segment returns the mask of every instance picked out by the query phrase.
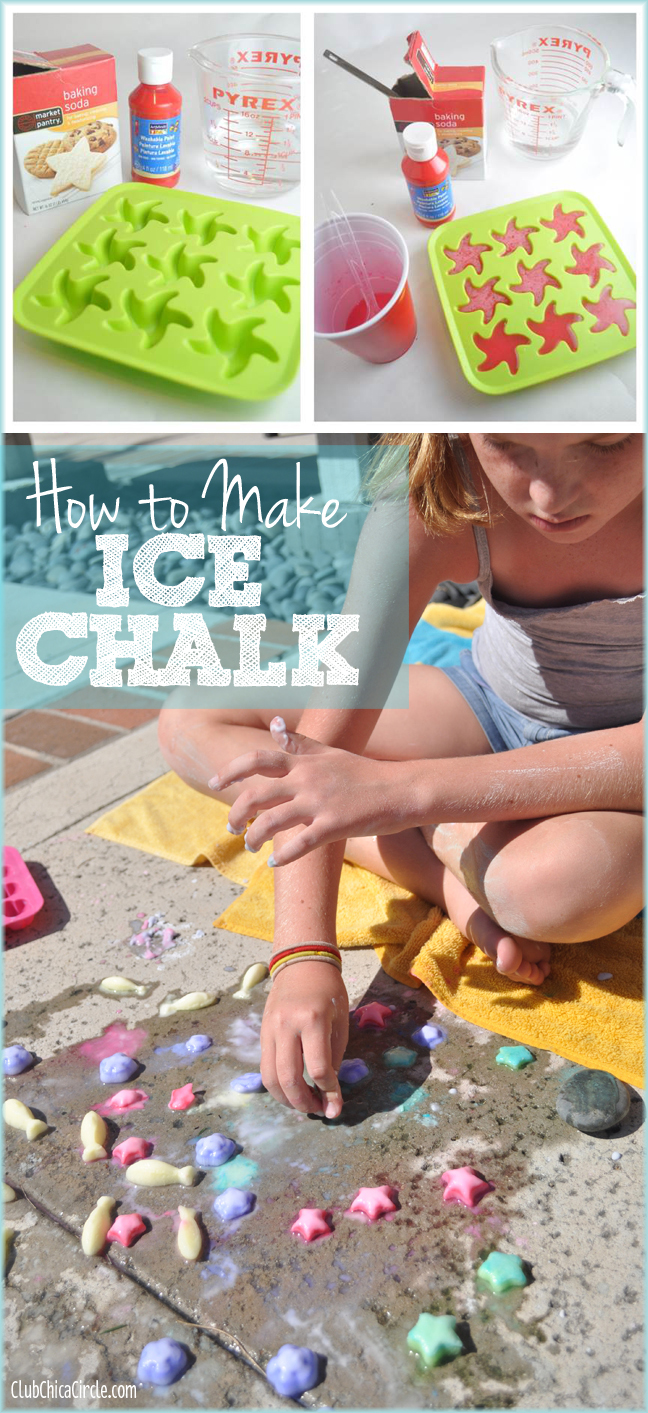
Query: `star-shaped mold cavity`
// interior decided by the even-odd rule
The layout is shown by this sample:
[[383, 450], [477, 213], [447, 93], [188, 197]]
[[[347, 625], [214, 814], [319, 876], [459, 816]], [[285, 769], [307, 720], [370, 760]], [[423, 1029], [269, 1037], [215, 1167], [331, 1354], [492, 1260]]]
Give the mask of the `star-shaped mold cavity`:
[[194, 352], [208, 356], [219, 352], [226, 362], [225, 378], [234, 378], [244, 372], [253, 356], [257, 355], [273, 363], [279, 362], [279, 355], [276, 349], [266, 341], [256, 335], [255, 330], [264, 324], [265, 320], [261, 318], [242, 318], [231, 323], [223, 321], [217, 309], [210, 309], [205, 316], [206, 338], [198, 340], [190, 340], [190, 345]]
[[131, 271], [135, 268], [136, 258], [133, 252], [140, 249], [145, 249], [145, 242], [119, 237], [114, 227], [100, 232], [93, 243], [89, 244], [78, 242], [78, 248], [80, 252], [88, 257], [84, 264], [84, 268], [91, 263], [101, 268], [112, 264], [121, 264], [126, 271]]
[[550, 287], [560, 288], [560, 284], [557, 278], [547, 273], [547, 268], [550, 259], [543, 259], [530, 266], [526, 266], [523, 261], [519, 261], [517, 267], [520, 282], [516, 285], [510, 285], [511, 292], [529, 293], [533, 295], [534, 305], [539, 306], [543, 301], [546, 289]]
[[176, 298], [177, 291], [152, 296], [147, 299], [143, 299], [137, 296], [133, 289], [127, 288], [122, 297], [123, 317], [110, 323], [110, 327], [116, 332], [126, 332], [132, 329], [141, 331], [140, 347], [148, 349], [155, 347], [164, 337], [168, 327], [175, 324], [185, 328], [192, 328], [192, 319], [182, 311], [170, 308], [171, 301]]
[[243, 276], [225, 275], [225, 281], [228, 286], [241, 294], [241, 302], [248, 308], [254, 308], [267, 301], [273, 302], [282, 313], [289, 313], [291, 306], [291, 296], [286, 292], [288, 288], [298, 286], [299, 280], [283, 275], [271, 275], [266, 272], [264, 262], [260, 260], [249, 267]]
[[378, 1002], [373, 1002], [359, 1007], [355, 1011], [355, 1021], [360, 1028], [372, 1027], [384, 1029], [386, 1024], [386, 1020], [392, 1017], [391, 1007]]
[[506, 364], [512, 374], [517, 373], [519, 366], [518, 347], [531, 343], [527, 336], [508, 332], [506, 326], [506, 320], [502, 319], [496, 326], [489, 337], [475, 333], [472, 340], [485, 355], [484, 362], [478, 365], [478, 371], [492, 371], [502, 363]]
[[361, 1187], [352, 1202], [348, 1210], [351, 1213], [361, 1214], [367, 1217], [371, 1223], [376, 1221], [382, 1216], [396, 1211], [397, 1207], [392, 1198], [393, 1189], [387, 1184], [375, 1187]]
[[455, 1358], [464, 1352], [464, 1346], [460, 1337], [456, 1332], [456, 1318], [450, 1315], [436, 1316], [424, 1312], [419, 1317], [415, 1326], [407, 1333], [407, 1347], [417, 1354], [425, 1368], [431, 1368]]
[[182, 241], [170, 247], [161, 258], [150, 253], [146, 258], [148, 264], [156, 273], [156, 279], [171, 282], [187, 277], [196, 290], [205, 285], [205, 266], [218, 263], [216, 257], [205, 254], [200, 251], [190, 251], [186, 243]]
[[477, 1272], [478, 1279], [486, 1283], [495, 1294], [500, 1294], [514, 1287], [525, 1287], [529, 1282], [522, 1259], [518, 1256], [495, 1251], [490, 1253], [486, 1261], [481, 1264]]
[[182, 231], [187, 235], [196, 237], [200, 246], [205, 246], [212, 243], [219, 234], [236, 235], [236, 228], [219, 218], [223, 214], [210, 212], [199, 216], [186, 209], [179, 211], [177, 219], [178, 225], [174, 228]]
[[98, 287], [107, 281], [108, 275], [94, 274], [78, 280], [73, 279], [68, 269], [58, 271], [54, 279], [51, 292], [47, 295], [35, 296], [36, 303], [45, 308], [49, 307], [60, 309], [55, 322], [60, 325], [72, 322], [79, 318], [89, 306], [95, 306], [105, 312], [111, 308], [111, 301]]
[[130, 226], [133, 231], [143, 230], [150, 222], [157, 222], [164, 225], [169, 224], [169, 218], [160, 208], [162, 204], [161, 200], [133, 202], [129, 197], [121, 197], [113, 214], [110, 210], [102, 216], [103, 220], [114, 222], [114, 218]]
[[583, 210], [564, 211], [561, 203], [557, 203], [551, 219], [540, 218], [540, 224], [555, 232], [555, 243], [559, 243], [570, 234], [574, 234], [580, 237], [584, 237], [585, 233], [580, 221], [586, 214]]
[[616, 268], [613, 264], [599, 253], [603, 248], [603, 242], [598, 242], [584, 251], [574, 244], [571, 248], [571, 252], [574, 263], [572, 267], [565, 267], [565, 274], [584, 275], [589, 279], [590, 288], [594, 288], [598, 282], [603, 269], [615, 272]]
[[499, 277], [496, 276], [488, 280], [481, 286], [475, 286], [468, 276], [463, 290], [468, 298], [467, 303], [459, 307], [459, 311], [467, 313], [481, 311], [484, 316], [484, 323], [488, 324], [492, 319], [499, 304], [511, 305], [512, 301], [503, 291], [496, 289]]
[[575, 323], [582, 321], [583, 316], [576, 313], [558, 314], [555, 302], [551, 302], [547, 307], [542, 321], [538, 322], [528, 319], [527, 326], [543, 340], [542, 345], [539, 350], [539, 355], [545, 355], [555, 350], [563, 341], [570, 350], [574, 352], [578, 350], [578, 339], [572, 327]]
[[595, 322], [591, 327], [591, 333], [599, 333], [616, 326], [625, 337], [630, 333], [630, 327], [626, 310], [636, 308], [636, 302], [620, 297], [616, 298], [612, 296], [612, 286], [608, 285], [602, 290], [599, 299], [596, 303], [583, 298], [583, 305], [589, 313], [595, 315]]
[[286, 264], [289, 260], [293, 250], [297, 250], [301, 247], [299, 239], [287, 236], [288, 226], [273, 227], [260, 231], [249, 225], [244, 232], [247, 239], [258, 254], [273, 254], [279, 266]]
[[305, 1208], [300, 1210], [290, 1229], [291, 1233], [298, 1235], [307, 1243], [331, 1235], [332, 1229], [331, 1225], [327, 1218], [329, 1214], [325, 1209], [311, 1208]]
[[472, 244], [469, 232], [461, 240], [457, 249], [444, 248], [443, 254], [453, 263], [453, 268], [447, 273], [457, 274], [472, 266], [479, 275], [483, 270], [483, 264], [482, 255], [492, 248], [487, 244]]
[[444, 1186], [443, 1201], [459, 1203], [471, 1209], [475, 1208], [483, 1196], [494, 1189], [494, 1184], [480, 1177], [474, 1168], [468, 1166], [464, 1166], [456, 1169], [449, 1170], [442, 1174], [441, 1181]]
[[493, 238], [504, 246], [504, 251], [499, 253], [511, 253], [519, 249], [524, 250], [526, 254], [531, 254], [533, 248], [530, 238], [532, 234], [537, 234], [538, 228], [534, 226], [524, 227], [518, 227], [515, 217], [509, 220], [503, 233], [493, 232]]

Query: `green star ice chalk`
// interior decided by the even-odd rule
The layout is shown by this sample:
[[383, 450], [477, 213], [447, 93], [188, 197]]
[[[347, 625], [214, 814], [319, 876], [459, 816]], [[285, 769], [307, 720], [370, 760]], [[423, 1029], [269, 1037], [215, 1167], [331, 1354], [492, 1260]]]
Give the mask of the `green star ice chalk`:
[[478, 1268], [477, 1277], [489, 1285], [490, 1289], [496, 1294], [500, 1294], [514, 1287], [525, 1287], [528, 1283], [528, 1278], [525, 1272], [522, 1259], [518, 1256], [495, 1251], [490, 1254], [485, 1262]]
[[460, 1337], [456, 1332], [456, 1318], [450, 1315], [433, 1316], [428, 1313], [421, 1313], [415, 1326], [407, 1333], [407, 1347], [419, 1355], [422, 1363], [427, 1368], [434, 1367], [444, 1361], [453, 1359], [465, 1351]]
[[516, 1070], [522, 1069], [535, 1060], [535, 1056], [524, 1046], [520, 1045], [518, 1046], [504, 1046], [500, 1048], [496, 1056], [496, 1063], [510, 1068]]

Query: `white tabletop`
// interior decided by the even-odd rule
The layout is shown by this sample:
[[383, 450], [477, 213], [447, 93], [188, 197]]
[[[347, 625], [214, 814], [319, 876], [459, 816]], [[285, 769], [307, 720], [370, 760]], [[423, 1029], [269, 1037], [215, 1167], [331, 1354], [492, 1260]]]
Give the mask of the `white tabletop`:
[[[426, 249], [429, 232], [414, 216], [400, 166], [401, 154], [387, 99], [322, 57], [327, 47], [390, 86], [409, 68], [403, 61], [408, 33], [419, 28], [438, 64], [486, 65], [487, 181], [454, 180], [457, 217], [543, 193], [570, 189], [590, 198], [634, 266], [643, 187], [639, 177], [635, 124], [623, 149], [615, 141], [622, 108], [616, 98], [605, 93], [594, 103], [582, 141], [567, 157], [549, 163], [531, 160], [518, 153], [507, 141], [490, 64], [490, 41], [533, 24], [540, 18], [531, 10], [518, 13], [506, 10], [496, 15], [481, 12], [416, 15], [405, 12], [320, 15], [315, 22], [316, 117], [315, 220], [326, 219], [321, 194], [332, 189], [346, 211], [371, 212], [392, 221], [406, 239], [410, 254], [410, 286], [418, 320], [418, 339], [401, 359], [384, 365], [369, 364], [332, 343], [315, 340], [315, 410], [317, 420], [387, 425], [400, 422], [457, 424], [543, 420], [555, 422], [635, 422], [635, 356], [632, 351], [595, 366], [514, 394], [489, 397], [472, 388], [463, 376], [448, 333], [431, 274]], [[591, 30], [608, 49], [613, 67], [635, 74], [635, 17], [629, 13], [596, 13], [591, 16], [562, 14], [555, 18], [562, 25]]]
[[[14, 326], [14, 386], [13, 415], [16, 424], [133, 423], [211, 422], [215, 423], [296, 421], [300, 416], [299, 375], [285, 392], [266, 402], [248, 403], [200, 394], [151, 378], [144, 387], [115, 365], [86, 368], [82, 357]], [[167, 46], [174, 50], [174, 84], [183, 94], [183, 129], [180, 185], [184, 190], [218, 196], [203, 156], [195, 67], [187, 54], [191, 46], [217, 34], [251, 32], [299, 36], [299, 12], [275, 14], [199, 12], [122, 12], [113, 14], [72, 10], [68, 13], [15, 14], [14, 48], [40, 52], [86, 41], [108, 50], [116, 60], [123, 180], [130, 180], [130, 149], [128, 95], [137, 85], [137, 50], [148, 45]], [[86, 208], [84, 201], [28, 216], [14, 203], [14, 277], [16, 285]], [[263, 203], [265, 208], [299, 215], [299, 187]]]

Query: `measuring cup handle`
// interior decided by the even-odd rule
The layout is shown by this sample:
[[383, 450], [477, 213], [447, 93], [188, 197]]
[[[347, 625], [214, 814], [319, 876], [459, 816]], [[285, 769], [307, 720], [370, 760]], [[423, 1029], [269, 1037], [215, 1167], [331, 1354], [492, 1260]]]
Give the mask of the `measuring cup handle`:
[[611, 68], [605, 75], [604, 88], [617, 95], [621, 100], [623, 107], [623, 113], [617, 135], [617, 140], [619, 147], [624, 145], [635, 112], [636, 92], [636, 83], [632, 76]]

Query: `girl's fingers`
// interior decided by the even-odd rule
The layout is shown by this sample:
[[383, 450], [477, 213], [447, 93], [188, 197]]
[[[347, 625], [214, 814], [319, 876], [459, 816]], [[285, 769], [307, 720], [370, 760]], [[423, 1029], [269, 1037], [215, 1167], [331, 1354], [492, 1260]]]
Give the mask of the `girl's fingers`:
[[327, 830], [318, 822], [317, 826], [307, 826], [296, 835], [284, 843], [273, 853], [271, 866], [281, 867], [294, 862], [304, 857], [313, 850], [338, 838], [333, 829]]
[[261, 749], [237, 757], [208, 781], [208, 788], [221, 790], [253, 775], [260, 775], [279, 777], [287, 773], [291, 764], [290, 758], [279, 752]]
[[298, 1035], [291, 1034], [284, 1037], [276, 1050], [276, 1072], [279, 1085], [287, 1103], [292, 1107], [306, 1113], [321, 1113], [323, 1108], [321, 1099], [307, 1084], [303, 1076], [304, 1060], [301, 1039]]
[[230, 809], [228, 817], [228, 833], [242, 833], [245, 829], [247, 823], [259, 814], [277, 806], [291, 803], [292, 799], [283, 781], [279, 781], [267, 786], [255, 783], [241, 793]]
[[296, 801], [291, 800], [282, 802], [275, 808], [265, 810], [246, 832], [245, 841], [246, 849], [251, 852], [257, 852], [265, 842], [274, 838], [275, 835], [310, 822], [310, 815], [305, 813], [303, 807]]
[[321, 1096], [322, 1111], [327, 1118], [337, 1117], [342, 1109], [342, 1098], [336, 1072], [333, 1065], [331, 1028], [322, 1023], [316, 1026], [311, 1026], [303, 1037], [303, 1049], [304, 1061], [309, 1075], [319, 1091]]
[[272, 738], [282, 751], [294, 754], [320, 753], [327, 748], [320, 743], [297, 732], [292, 732], [287, 729], [284, 719], [280, 716], [276, 716], [272, 720], [269, 727]]

